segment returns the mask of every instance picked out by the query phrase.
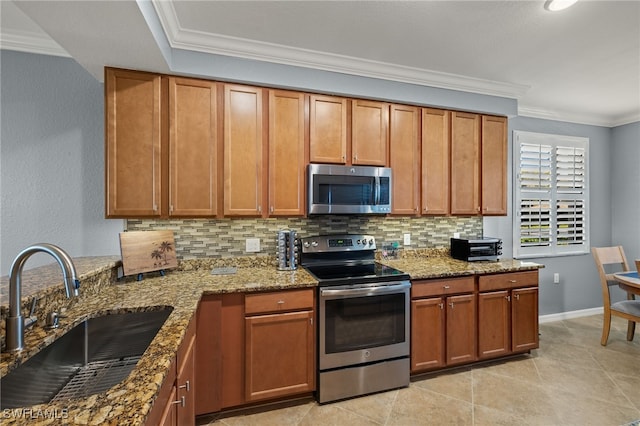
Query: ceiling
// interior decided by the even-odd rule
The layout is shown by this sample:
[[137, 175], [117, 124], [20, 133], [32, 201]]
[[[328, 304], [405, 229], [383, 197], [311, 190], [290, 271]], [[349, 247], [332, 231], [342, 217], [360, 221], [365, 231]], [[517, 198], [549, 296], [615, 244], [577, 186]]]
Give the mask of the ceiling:
[[612, 127], [640, 120], [640, 1], [580, 1], [567, 10], [553, 13], [544, 10], [544, 1], [181, 1], [174, 0], [82, 1], [25, 1], [1, 2], [0, 40], [3, 48], [72, 57], [101, 81], [105, 65], [162, 72], [186, 70], [178, 61], [180, 52], [230, 56], [491, 95], [517, 99], [519, 115]]

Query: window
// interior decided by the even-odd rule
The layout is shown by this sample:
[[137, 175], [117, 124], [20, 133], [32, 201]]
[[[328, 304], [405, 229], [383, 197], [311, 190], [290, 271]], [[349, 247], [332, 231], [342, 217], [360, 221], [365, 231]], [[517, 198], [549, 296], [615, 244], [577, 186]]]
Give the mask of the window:
[[588, 142], [587, 138], [514, 131], [514, 214], [513, 241], [514, 257], [519, 258], [584, 254], [589, 252], [589, 229]]

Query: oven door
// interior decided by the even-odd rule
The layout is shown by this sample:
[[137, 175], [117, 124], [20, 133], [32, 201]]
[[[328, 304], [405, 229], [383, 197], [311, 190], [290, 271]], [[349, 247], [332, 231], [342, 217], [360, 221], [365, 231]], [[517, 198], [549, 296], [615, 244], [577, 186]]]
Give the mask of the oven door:
[[407, 356], [410, 350], [409, 337], [410, 289], [411, 285], [409, 281], [398, 281], [394, 282], [352, 286], [319, 287], [319, 369], [323, 370]]

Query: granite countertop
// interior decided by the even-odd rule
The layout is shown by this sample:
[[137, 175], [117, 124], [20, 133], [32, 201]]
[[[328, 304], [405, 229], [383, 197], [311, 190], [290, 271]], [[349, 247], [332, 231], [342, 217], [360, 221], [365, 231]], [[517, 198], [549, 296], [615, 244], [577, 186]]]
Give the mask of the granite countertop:
[[[317, 281], [303, 269], [292, 271], [279, 271], [268, 261], [244, 260], [230, 263], [238, 267], [236, 273], [228, 275], [211, 275], [211, 267], [230, 265], [216, 260], [185, 262], [176, 270], [168, 271], [165, 276], [147, 273], [141, 282], [129, 276], [115, 284], [101, 286], [100, 291], [86, 291], [71, 303], [65, 318], [61, 319], [59, 329], [47, 330], [39, 325], [25, 332], [25, 349], [19, 353], [2, 353], [0, 360], [0, 372], [2, 376], [85, 319], [111, 313], [156, 309], [160, 307], [171, 306], [173, 310], [131, 374], [123, 381], [105, 392], [85, 398], [28, 407], [17, 416], [3, 414], [3, 422], [7, 424], [55, 424], [61, 420], [53, 418], [51, 414], [64, 415], [64, 424], [143, 424], [181, 343], [188, 325], [197, 309], [198, 303], [203, 294], [264, 291], [317, 286]], [[384, 263], [409, 273], [413, 279], [435, 278], [538, 269], [543, 265], [512, 260], [466, 263], [439, 254], [425, 257], [419, 256], [383, 261]], [[54, 291], [63, 294], [61, 277], [55, 273], [59, 267], [55, 264], [24, 273], [24, 278], [28, 278], [31, 292]], [[80, 278], [120, 266], [119, 258], [110, 257], [74, 258]], [[0, 284], [0, 293], [4, 294], [9, 281], [4, 276]], [[2, 308], [6, 311], [6, 303], [3, 298]], [[23, 300], [30, 296], [28, 291]]]
[[[105, 287], [97, 294], [82, 294], [65, 313], [67, 317], [60, 320], [60, 329], [48, 330], [38, 326], [27, 330], [25, 334], [25, 348], [19, 353], [2, 353], [0, 361], [0, 373], [3, 377], [8, 371], [33, 355], [85, 319], [111, 313], [148, 310], [171, 305], [173, 310], [131, 374], [123, 381], [105, 392], [85, 398], [28, 407], [17, 416], [2, 412], [3, 424], [55, 424], [61, 420], [66, 424], [143, 424], [181, 342], [203, 294], [262, 291], [316, 286], [317, 282], [304, 270], [290, 271], [278, 271], [273, 267], [260, 266], [256, 267], [242, 266], [232, 275], [212, 275], [209, 269], [188, 271], [168, 271], [165, 276], [150, 274], [141, 281], [128, 278], [116, 284]], [[94, 259], [96, 268], [101, 269], [99, 259]], [[113, 265], [113, 259], [104, 259], [108, 265]], [[55, 415], [65, 417], [54, 419]]]

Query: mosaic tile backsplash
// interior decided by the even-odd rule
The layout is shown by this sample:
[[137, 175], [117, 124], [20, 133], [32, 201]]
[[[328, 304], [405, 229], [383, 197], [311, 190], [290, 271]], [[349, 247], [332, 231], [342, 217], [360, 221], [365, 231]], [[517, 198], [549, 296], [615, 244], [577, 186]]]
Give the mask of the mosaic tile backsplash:
[[276, 234], [278, 230], [291, 229], [298, 231], [299, 237], [328, 234], [355, 233], [364, 233], [375, 237], [379, 248], [385, 243], [398, 242], [402, 248], [403, 233], [411, 233], [411, 246], [404, 249], [431, 248], [449, 248], [449, 238], [457, 231], [463, 236], [473, 236], [482, 235], [482, 217], [404, 217], [323, 215], [306, 218], [285, 218], [219, 219], [147, 220], [131, 219], [127, 221], [127, 231], [137, 231], [166, 229], [174, 231], [177, 259], [191, 259], [215, 257], [230, 257], [256, 255], [245, 251], [245, 238], [259, 238], [261, 246], [260, 255], [276, 255]]

